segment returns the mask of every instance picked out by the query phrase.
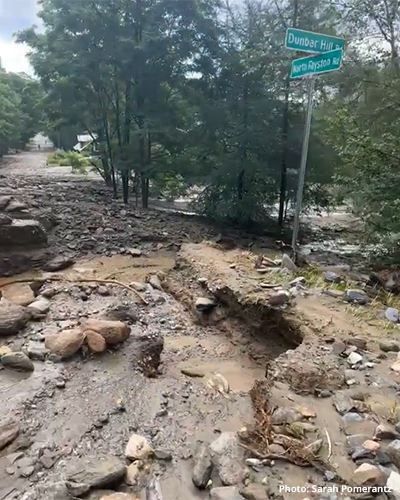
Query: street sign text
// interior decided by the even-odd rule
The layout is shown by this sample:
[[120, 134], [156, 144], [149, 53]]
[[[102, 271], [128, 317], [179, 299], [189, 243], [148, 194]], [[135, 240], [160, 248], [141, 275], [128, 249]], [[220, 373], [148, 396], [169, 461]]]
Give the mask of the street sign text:
[[340, 69], [343, 51], [340, 48], [326, 53], [315, 56], [311, 56], [295, 60], [292, 63], [290, 77], [291, 79], [300, 78], [309, 75], [324, 73]]
[[345, 44], [345, 40], [343, 39], [322, 34], [310, 32], [293, 28], [288, 28], [286, 35], [285, 45], [288, 49], [305, 52], [314, 53], [323, 53], [338, 49], [344, 49]]

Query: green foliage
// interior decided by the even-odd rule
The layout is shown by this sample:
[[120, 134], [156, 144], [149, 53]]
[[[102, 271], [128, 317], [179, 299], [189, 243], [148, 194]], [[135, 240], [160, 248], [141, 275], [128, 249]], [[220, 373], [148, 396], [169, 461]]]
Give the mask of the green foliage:
[[74, 172], [78, 173], [82, 173], [86, 174], [88, 168], [92, 165], [88, 158], [76, 152], [70, 151], [67, 152], [63, 151], [58, 151], [48, 156], [47, 161], [47, 165], [66, 166], [71, 167]]

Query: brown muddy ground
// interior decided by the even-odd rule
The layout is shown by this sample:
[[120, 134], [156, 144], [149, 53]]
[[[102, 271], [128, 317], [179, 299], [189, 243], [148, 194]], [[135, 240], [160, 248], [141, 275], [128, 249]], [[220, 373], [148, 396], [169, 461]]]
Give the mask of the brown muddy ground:
[[[160, 377], [153, 379], [145, 378], [134, 367], [134, 345], [129, 339], [117, 348], [99, 356], [79, 354], [68, 362], [34, 361], [35, 370], [30, 376], [7, 369], [0, 370], [0, 425], [12, 419], [20, 423], [23, 436], [30, 444], [21, 451], [30, 462], [20, 469], [10, 464], [9, 453], [0, 452], [0, 500], [23, 499], [67, 500], [53, 495], [52, 483], [62, 481], [66, 471], [79, 457], [109, 455], [124, 458], [125, 445], [133, 431], [146, 437], [155, 448], [172, 454], [172, 461], [154, 460], [151, 471], [160, 477], [163, 500], [184, 500], [209, 498], [209, 491], [198, 491], [191, 481], [195, 443], [200, 440], [210, 443], [225, 431], [236, 432], [253, 422], [253, 410], [249, 393], [256, 379], [263, 379], [268, 362], [274, 379], [270, 397], [276, 407], [286, 409], [301, 406], [316, 414], [308, 440], [323, 439], [322, 455], [344, 481], [352, 481], [356, 465], [348, 456], [347, 435], [363, 434], [371, 439], [378, 423], [397, 424], [399, 375], [390, 369], [397, 353], [382, 353], [377, 346], [382, 339], [396, 338], [398, 328], [382, 329], [381, 309], [375, 308], [363, 318], [359, 308], [324, 294], [311, 283], [294, 298], [284, 312], [267, 309], [265, 303], [272, 291], [261, 284], [274, 282], [276, 274], [258, 275], [249, 263], [249, 253], [242, 250], [223, 250], [212, 245], [191, 245], [215, 237], [220, 231], [195, 218], [190, 219], [154, 211], [144, 212], [111, 200], [110, 194], [100, 182], [66, 174], [65, 169], [46, 169], [43, 165], [45, 154], [30, 152], [5, 161], [0, 171], [3, 176], [0, 194], [12, 194], [56, 215], [59, 223], [50, 235], [50, 253], [73, 255], [77, 262], [72, 268], [53, 274], [62, 281], [51, 283], [58, 289], [45, 320], [31, 323], [15, 337], [0, 339], [0, 343], [18, 351], [29, 341], [39, 342], [46, 334], [76, 325], [86, 318], [100, 314], [111, 306], [127, 301], [138, 319], [131, 324], [132, 331], [160, 334], [165, 340]], [[352, 384], [341, 387], [345, 394], [363, 399], [366, 406], [361, 409], [362, 421], [346, 423], [332, 405], [338, 389], [327, 380], [328, 397], [316, 397], [311, 386], [311, 394], [297, 394], [296, 382], [287, 367], [308, 364], [332, 364]], [[308, 483], [330, 485], [316, 468], [299, 467], [284, 460], [278, 460], [271, 466], [265, 466], [257, 473], [250, 466], [248, 483], [262, 485], [263, 496], [247, 497], [262, 500], [279, 496], [279, 485], [302, 486]], [[113, 279], [122, 283], [145, 282], [147, 277], [161, 272], [163, 291], [146, 284], [143, 294], [149, 305], [143, 305], [136, 295], [120, 286], [105, 284], [109, 295], [99, 294], [99, 284], [89, 280]], [[222, 301], [213, 315], [205, 319], [195, 311], [194, 303], [197, 297], [216, 291], [221, 284], [230, 291], [228, 300]], [[340, 355], [340, 342], [363, 338], [368, 344], [359, 350], [367, 367], [349, 372], [347, 358]], [[29, 284], [18, 283], [2, 287], [4, 296], [17, 302], [29, 301]], [[251, 243], [261, 251], [271, 245], [269, 240], [230, 231], [229, 235], [245, 249]], [[206, 384], [215, 373], [223, 374], [229, 385], [229, 393], [221, 393]], [[38, 270], [2, 279], [0, 285], [18, 279], [46, 278], [51, 275]], [[131, 491], [144, 500], [147, 476], [143, 475], [141, 483], [135, 489], [123, 484], [119, 491]], [[205, 376], [193, 378], [183, 374], [181, 369], [201, 372]], [[284, 499], [305, 498], [305, 493], [284, 493]], [[142, 250], [142, 257], [132, 257], [127, 250], [133, 247]], [[208, 282], [207, 291], [198, 283], [199, 277]], [[122, 401], [126, 412], [117, 410]], [[179, 250], [179, 267], [174, 263]], [[28, 475], [27, 470], [32, 464], [34, 471]], [[397, 470], [390, 462], [386, 467]]]

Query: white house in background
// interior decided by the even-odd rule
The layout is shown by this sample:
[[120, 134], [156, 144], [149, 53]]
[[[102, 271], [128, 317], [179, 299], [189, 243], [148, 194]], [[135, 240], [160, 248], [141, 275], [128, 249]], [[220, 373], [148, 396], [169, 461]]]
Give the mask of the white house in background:
[[98, 139], [96, 134], [89, 135], [91, 134], [84, 134], [82, 135], [78, 135], [77, 138], [77, 143], [73, 148], [73, 150], [80, 153], [81, 152], [91, 146], [94, 141], [94, 139]]

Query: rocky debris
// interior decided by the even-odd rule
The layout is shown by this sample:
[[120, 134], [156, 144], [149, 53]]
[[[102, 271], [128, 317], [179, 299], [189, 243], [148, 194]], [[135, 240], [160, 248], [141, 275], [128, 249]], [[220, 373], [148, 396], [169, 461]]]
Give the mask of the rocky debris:
[[127, 459], [134, 460], [144, 460], [148, 458], [154, 454], [153, 450], [146, 438], [142, 436], [137, 434], [132, 434], [127, 444], [125, 451], [125, 455]]
[[31, 316], [30, 312], [27, 308], [13, 303], [4, 298], [0, 298], [0, 336], [5, 335], [3, 336], [16, 334], [25, 327]]
[[399, 322], [399, 312], [397, 309], [390, 307], [388, 308], [387, 308], [385, 312], [385, 316], [387, 320], [392, 322], [395, 323]]
[[20, 429], [18, 424], [14, 423], [7, 423], [9, 424], [1, 425], [0, 428], [0, 450], [4, 449], [7, 446], [11, 443], [18, 437]]
[[47, 314], [50, 308], [50, 301], [48, 300], [44, 297], [39, 297], [39, 298], [30, 304], [29, 304], [28, 308], [31, 312], [32, 317], [33, 319], [37, 319], [39, 320], [44, 318]]
[[133, 338], [133, 344], [134, 348], [131, 350], [135, 353], [135, 357], [133, 361], [143, 373], [146, 377], [152, 377], [157, 376], [159, 367], [161, 363], [161, 357], [164, 347], [164, 338], [156, 334], [145, 334], [143, 335], [135, 335]]
[[243, 464], [244, 459], [243, 452], [238, 443], [238, 439], [235, 433], [225, 432], [220, 435], [217, 439], [210, 444], [210, 453], [212, 462], [218, 474], [221, 481], [224, 486], [230, 486], [242, 483], [246, 476], [246, 473]]
[[239, 493], [239, 491], [236, 487], [232, 486], [228, 486], [226, 487], [217, 487], [210, 490], [210, 496], [211, 500], [243, 500], [243, 496]]
[[268, 303], [269, 305], [274, 307], [281, 306], [285, 305], [288, 302], [289, 298], [289, 293], [283, 290], [271, 295], [268, 299]]
[[284, 254], [282, 258], [281, 264], [281, 268], [284, 269], [286, 269], [292, 272], [296, 272], [297, 271], [297, 267], [291, 258], [286, 254]]
[[12, 224], [12, 220], [9, 216], [0, 213], [0, 226], [10, 225]]
[[56, 334], [46, 336], [45, 341], [45, 347], [55, 354], [63, 358], [67, 358], [71, 356], [77, 352], [82, 346], [85, 340], [85, 334], [81, 330], [77, 329], [73, 329], [69, 330], [64, 330]]
[[72, 496], [82, 496], [86, 494], [92, 489], [118, 485], [124, 479], [126, 472], [126, 466], [117, 458], [112, 456], [94, 457], [88, 456], [78, 461], [72, 463], [72, 467], [67, 474], [66, 479], [66, 485], [69, 492]]
[[197, 310], [201, 312], [208, 312], [212, 310], [216, 307], [217, 304], [215, 300], [211, 298], [203, 297], [198, 297], [196, 300], [195, 304], [196, 310]]
[[376, 466], [367, 463], [363, 463], [355, 470], [353, 475], [353, 479], [356, 484], [360, 486], [384, 486], [386, 482], [386, 478], [384, 473]]
[[329, 283], [336, 283], [336, 284], [341, 282], [341, 277], [334, 272], [332, 271], [327, 271], [325, 275], [325, 281]]
[[37, 220], [13, 220], [11, 225], [0, 225], [0, 237], [1, 245], [6, 246], [35, 246], [47, 244], [47, 234], [43, 226]]
[[379, 344], [380, 349], [384, 352], [399, 352], [400, 350], [400, 343], [395, 341], [387, 340], [389, 341], [384, 340], [386, 341], [380, 341]]
[[209, 446], [204, 443], [199, 443], [194, 455], [194, 463], [192, 477], [192, 481], [195, 486], [200, 489], [205, 489], [211, 477], [213, 466], [210, 455]]
[[374, 439], [400, 439], [400, 434], [392, 427], [386, 424], [379, 424], [376, 428], [374, 434]]
[[72, 257], [72, 256], [65, 255], [61, 255], [54, 258], [48, 262], [43, 266], [43, 270], [46, 272], [55, 272], [59, 271], [64, 270], [72, 266], [75, 262], [75, 261]]
[[134, 303], [126, 301], [113, 305], [109, 306], [103, 315], [104, 319], [112, 320], [113, 321], [126, 322], [132, 324], [136, 323], [138, 319], [138, 311]]
[[131, 329], [124, 323], [120, 321], [105, 320], [95, 319], [89, 319], [83, 323], [82, 328], [82, 332], [84, 335], [87, 330], [93, 331], [101, 335], [105, 340], [108, 345], [113, 346], [123, 342], [129, 337]]
[[365, 291], [354, 289], [350, 289], [352, 290], [346, 290], [346, 300], [349, 302], [360, 305], [365, 305], [370, 303], [371, 301], [370, 297], [364, 292]]
[[107, 350], [107, 345], [106, 341], [104, 337], [98, 333], [92, 330], [85, 330], [86, 340], [86, 342], [90, 350], [95, 353], [101, 353]]
[[34, 371], [34, 366], [32, 362], [27, 355], [22, 352], [11, 352], [11, 353], [3, 355], [0, 360], [2, 365], [5, 367], [14, 369], [20, 371], [27, 371], [29, 372]]

